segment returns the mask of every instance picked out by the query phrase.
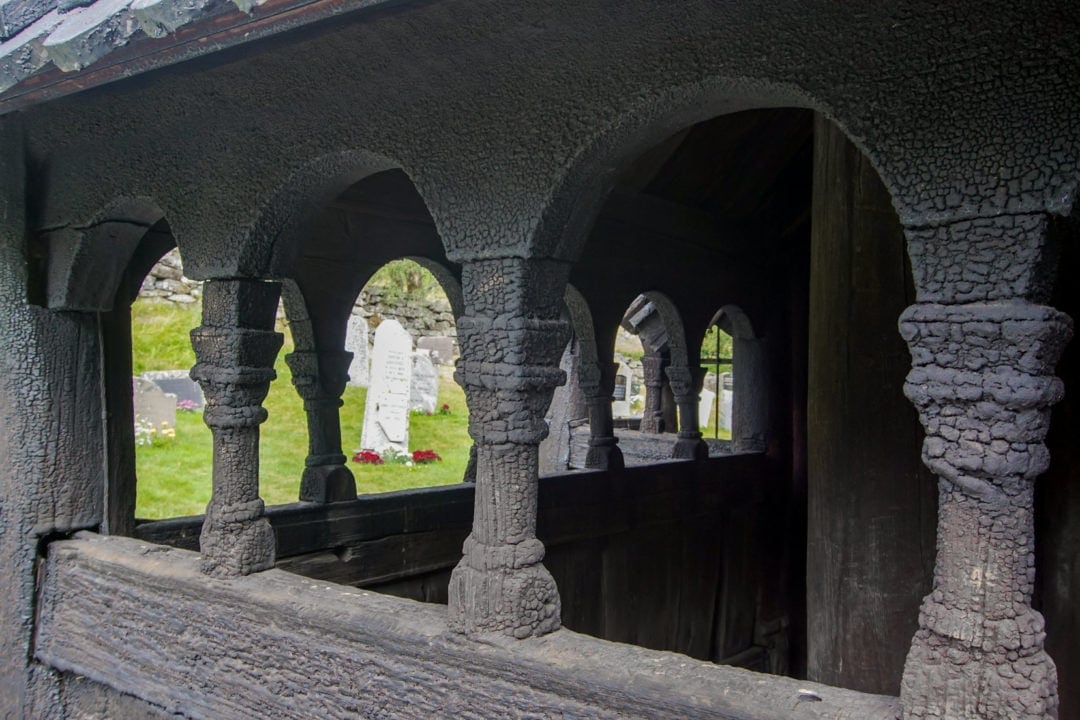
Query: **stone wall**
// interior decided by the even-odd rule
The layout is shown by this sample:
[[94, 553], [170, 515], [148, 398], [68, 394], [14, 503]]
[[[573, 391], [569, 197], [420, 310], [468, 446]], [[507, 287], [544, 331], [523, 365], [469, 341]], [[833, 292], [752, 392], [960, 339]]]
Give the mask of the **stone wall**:
[[179, 304], [188, 304], [196, 302], [202, 296], [202, 283], [188, 278], [183, 275], [183, 269], [178, 251], [174, 248], [160, 259], [153, 267], [144, 280], [139, 293], [139, 298], [156, 298]]
[[[438, 290], [430, 296], [422, 299], [408, 298], [401, 300], [388, 298], [386, 288], [370, 285], [362, 290], [353, 311], [353, 315], [359, 315], [365, 318], [373, 330], [385, 318], [397, 319], [407, 330], [413, 338], [455, 335], [455, 326], [452, 308], [445, 295]], [[202, 295], [202, 283], [184, 276], [179, 253], [174, 249], [161, 258], [153, 267], [145, 279], [139, 294], [139, 298], [153, 298], [179, 304], [190, 304], [198, 301]]]
[[414, 339], [422, 337], [455, 336], [455, 325], [453, 312], [450, 303], [441, 291], [437, 291], [427, 298], [420, 299], [414, 298], [395, 299], [388, 298], [386, 288], [378, 286], [369, 286], [362, 289], [352, 314], [363, 316], [374, 330], [382, 319], [397, 319], [409, 332]]

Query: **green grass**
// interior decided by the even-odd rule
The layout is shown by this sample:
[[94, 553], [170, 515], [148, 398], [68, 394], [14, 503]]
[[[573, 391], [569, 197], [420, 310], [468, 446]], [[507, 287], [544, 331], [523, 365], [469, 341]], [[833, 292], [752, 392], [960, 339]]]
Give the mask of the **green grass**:
[[[137, 488], [136, 515], [141, 518], [162, 518], [203, 513], [210, 496], [212, 460], [212, 438], [199, 413], [177, 412], [176, 440], [169, 446], [141, 446], [136, 448]], [[471, 443], [467, 430], [467, 411], [464, 394], [445, 368], [441, 372], [439, 403], [451, 406], [451, 415], [412, 415], [410, 426], [410, 449], [432, 449], [442, 457], [442, 462], [426, 465], [364, 465], [350, 463], [360, 494], [450, 484], [462, 481]], [[278, 375], [264, 403], [269, 416], [260, 433], [260, 493], [268, 505], [296, 502], [307, 449], [306, 419], [300, 399], [291, 384], [291, 374], [283, 358], [293, 347], [287, 329], [285, 344], [274, 365]], [[195, 360], [187, 332], [201, 322], [198, 305], [186, 306], [140, 301], [133, 306], [133, 354], [135, 372], [191, 367]], [[343, 397], [345, 403], [341, 411], [344, 452], [350, 455], [359, 445], [366, 389], [349, 386]]]

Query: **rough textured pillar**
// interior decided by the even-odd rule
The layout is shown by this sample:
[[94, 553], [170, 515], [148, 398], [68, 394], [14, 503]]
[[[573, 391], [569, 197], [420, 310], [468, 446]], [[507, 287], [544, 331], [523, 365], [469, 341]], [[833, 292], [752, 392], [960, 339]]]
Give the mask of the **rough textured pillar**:
[[567, 268], [553, 262], [507, 258], [469, 262], [462, 267], [466, 311], [457, 323], [461, 352], [455, 378], [468, 392], [470, 433], [477, 449], [475, 502], [473, 528], [464, 545], [464, 556], [452, 574], [449, 589], [449, 623], [452, 629], [471, 635], [494, 631], [521, 638], [553, 631], [560, 626], [560, 601], [555, 582], [542, 563], [544, 546], [535, 536], [538, 480], [538, 445], [548, 432], [544, 418], [554, 388], [566, 380], [557, 363], [570, 334], [569, 324], [559, 316]]
[[623, 455], [617, 445], [619, 439], [615, 436], [612, 409], [612, 400], [615, 378], [618, 368], [618, 363], [603, 363], [603, 368], [599, 365], [583, 364], [579, 370], [579, 383], [587, 405], [590, 428], [589, 444], [584, 467], [591, 469], [616, 470], [624, 467]]
[[292, 381], [304, 403], [308, 427], [309, 451], [302, 476], [299, 497], [302, 501], [325, 503], [351, 500], [357, 497], [355, 478], [346, 465], [348, 459], [342, 451], [340, 416], [339, 411], [343, 404], [342, 395], [348, 381], [348, 370], [352, 357], [351, 352], [331, 352], [297, 351], [286, 356], [292, 375]]
[[197, 361], [190, 374], [201, 386], [206, 398], [204, 420], [212, 431], [214, 446], [212, 492], [200, 538], [203, 571], [214, 575], [243, 575], [273, 567], [275, 556], [274, 532], [263, 514], [264, 504], [259, 495], [259, 426], [268, 416], [261, 404], [276, 374], [272, 365], [284, 338], [273, 330], [280, 289], [280, 284], [248, 279], [210, 280], [204, 285], [202, 326], [190, 331]]
[[[888, 192], [871, 163], [834, 124], [818, 116], [815, 133], [810, 262], [807, 418], [807, 648], [808, 676], [815, 681], [875, 693], [898, 695], [904, 662], [917, 621], [919, 603], [930, 589], [935, 548], [936, 481], [918, 458], [923, 435], [917, 414], [903, 393], [904, 380], [911, 367], [909, 351], [897, 331], [897, 318], [915, 298], [907, 263], [905, 234]], [[735, 405], [741, 403], [742, 362], [746, 348], [735, 338]], [[740, 434], [740, 407], [734, 412], [735, 433]]]
[[643, 372], [643, 383], [646, 389], [643, 415], [640, 429], [642, 433], [658, 434], [666, 431], [662, 404], [663, 384], [665, 365], [664, 358], [658, 355], [646, 353], [642, 360]]
[[904, 312], [899, 326], [913, 357], [904, 392], [917, 407], [926, 432], [922, 459], [939, 478], [938, 551], [933, 592], [925, 598], [903, 676], [901, 698], [906, 718], [1046, 720], [1057, 717], [1057, 679], [1055, 665], [1044, 650], [1044, 618], [1030, 606], [1034, 580], [1033, 482], [1050, 464], [1045, 442], [1051, 405], [1063, 396], [1063, 385], [1053, 374], [1054, 365], [1071, 334], [1072, 323], [1066, 315], [1044, 305], [1052, 280], [1053, 254], [1046, 249], [1046, 218], [1038, 214], [963, 221], [935, 228], [909, 230], [909, 246], [918, 302]]
[[672, 457], [679, 459], [703, 459], [708, 457], [708, 447], [704, 440], [699, 427], [698, 403], [705, 372], [704, 368], [692, 368], [671, 365], [665, 369], [678, 408], [679, 422], [679, 431]]

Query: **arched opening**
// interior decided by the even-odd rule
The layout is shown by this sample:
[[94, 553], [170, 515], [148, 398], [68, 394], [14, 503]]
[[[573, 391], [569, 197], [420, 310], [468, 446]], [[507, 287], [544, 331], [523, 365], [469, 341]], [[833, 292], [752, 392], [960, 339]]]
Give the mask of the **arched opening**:
[[454, 379], [454, 365], [459, 355], [455, 319], [461, 308], [460, 288], [454, 276], [444, 266], [429, 259], [420, 257], [395, 259], [379, 268], [362, 287], [350, 317], [345, 343], [346, 352], [351, 353], [349, 386], [343, 395], [342, 422], [343, 449], [350, 458], [358, 494], [450, 484], [463, 481], [469, 461], [471, 442], [467, 432], [468, 412], [464, 391]]
[[750, 320], [739, 307], [728, 305], [720, 309], [712, 319], [701, 345], [700, 358], [706, 372], [699, 407], [701, 426], [707, 437], [711, 434], [714, 442], [709, 444], [720, 452], [763, 452], [766, 447], [768, 427], [768, 374], [763, 341], [755, 336]]
[[[598, 326], [632, 318], [625, 299], [642, 287], [654, 288], [671, 301], [655, 305], [656, 320], [665, 320], [665, 309], [679, 308], [683, 358], [690, 338], [696, 361], [676, 370], [685, 409], [705, 418], [698, 396], [708, 368], [731, 372], [731, 436], [719, 450], [711, 443], [710, 473], [719, 483], [752, 482], [762, 491], [758, 498], [726, 503], [715, 515], [686, 513], [682, 521], [722, 528], [704, 577], [716, 571], [712, 659], [800, 675], [810, 669], [828, 682], [851, 683], [839, 675], [825, 675], [815, 654], [826, 642], [820, 623], [809, 632], [804, 624], [808, 598], [816, 623], [822, 622], [824, 581], [806, 571], [807, 550], [817, 554], [836, 512], [808, 511], [807, 496], [860, 498], [843, 504], [856, 518], [887, 515], [908, 526], [884, 542], [906, 558], [876, 576], [929, 577], [922, 516], [934, 516], [922, 501], [923, 491], [932, 488], [920, 466], [918, 448], [905, 448], [901, 464], [873, 470], [852, 463], [844, 474], [832, 462], [858, 454], [839, 431], [861, 415], [857, 406], [822, 403], [824, 386], [809, 381], [810, 357], [824, 339], [817, 297], [837, 292], [854, 267], [814, 266], [823, 232], [859, 243], [856, 257], [870, 257], [861, 244], [881, 241], [869, 228], [889, 229], [876, 257], [903, 276], [903, 237], [885, 191], [869, 162], [845, 138], [843, 150], [862, 165], [837, 164], [839, 128], [808, 111], [778, 108], [721, 115], [652, 139], [656, 144], [635, 157], [614, 162], [615, 171], [600, 178], [611, 189], [603, 203], [577, 214], [596, 218], [579, 249], [564, 248], [576, 261], [570, 279], [589, 300]], [[890, 345], [874, 335], [873, 346], [864, 347], [866, 367], [887, 370], [888, 395], [875, 393], [882, 420], [904, 426], [902, 432], [891, 437], [861, 435], [862, 441], [879, 448], [919, 436], [919, 427], [900, 389], [909, 367], [894, 325], [908, 299], [902, 289], [885, 304], [879, 301], [861, 309], [888, 328]], [[901, 657], [880, 655], [854, 674], [878, 677], [860, 688], [895, 693], [923, 585], [909, 583], [910, 592], [881, 602], [908, 624], [891, 627], [882, 641]], [[864, 176], [875, 181], [886, 202], [860, 208], [837, 194], [835, 176], [847, 183]], [[852, 530], [843, 551], [870, 567], [864, 526]], [[679, 429], [687, 457], [702, 458], [703, 438], [694, 439], [680, 411]], [[905, 498], [888, 511], [863, 488], [847, 487], [856, 482], [887, 485], [880, 497]], [[674, 636], [662, 642], [659, 624], [651, 628], [653, 647], [677, 647]], [[857, 616], [829, 617], [830, 628], [855, 627]], [[855, 332], [839, 308], [828, 315], [848, 333]], [[853, 369], [841, 360], [817, 356], [847, 374]], [[716, 343], [721, 332], [730, 337], [730, 353]], [[708, 491], [686, 490], [700, 505]], [[831, 572], [812, 556], [815, 572]], [[629, 442], [620, 436], [619, 447], [627, 457]], [[703, 653], [690, 644], [682, 652]], [[671, 568], [667, 557], [656, 568]], [[845, 646], [849, 658], [860, 652]], [[807, 643], [818, 648], [808, 656]]]

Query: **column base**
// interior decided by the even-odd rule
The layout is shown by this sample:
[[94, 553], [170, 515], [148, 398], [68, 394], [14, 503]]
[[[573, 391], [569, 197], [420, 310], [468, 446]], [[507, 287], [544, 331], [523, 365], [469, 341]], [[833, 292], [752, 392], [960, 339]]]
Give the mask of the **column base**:
[[[212, 502], [207, 512], [200, 537], [201, 569], [206, 574], [216, 576], [242, 576], [272, 568], [275, 562], [276, 541], [273, 529], [267, 519], [261, 516], [263, 502], [259, 499], [256, 518], [251, 516], [253, 509], [246, 506], [242, 509], [228, 508], [216, 511]], [[241, 515], [235, 519], [229, 515]]]
[[620, 470], [624, 468], [624, 458], [617, 444], [618, 438], [597, 438], [590, 441], [585, 461], [586, 469], [609, 470]]
[[[1042, 647], [1042, 618], [1037, 612], [1031, 611], [1019, 618], [979, 623], [974, 637], [946, 637], [925, 629], [916, 633], [905, 664], [900, 695], [904, 720], [1007, 720], [1056, 720], [1058, 703], [1056, 667]], [[956, 630], [971, 629], [971, 618], [959, 610], [948, 611], [940, 606], [937, 611], [957, 615]], [[979, 636], [984, 636], [982, 647], [971, 647], [971, 640], [978, 642]], [[1021, 628], [1017, 626], [1032, 624], [1037, 627]]]
[[450, 579], [448, 623], [451, 630], [470, 636], [492, 632], [506, 634], [518, 639], [542, 635], [559, 629], [561, 622], [561, 604], [555, 581], [540, 561], [543, 556], [543, 546], [539, 540], [531, 539], [517, 545], [497, 546], [482, 546], [470, 537], [465, 541], [465, 556], [455, 568]]
[[305, 467], [301, 479], [299, 499], [303, 501], [323, 504], [353, 500], [357, 499], [357, 490], [354, 476], [348, 468], [340, 465], [321, 465]]
[[698, 433], [697, 437], [678, 437], [672, 453], [672, 459], [688, 459], [698, 461], [707, 459], [709, 452], [708, 446]]

